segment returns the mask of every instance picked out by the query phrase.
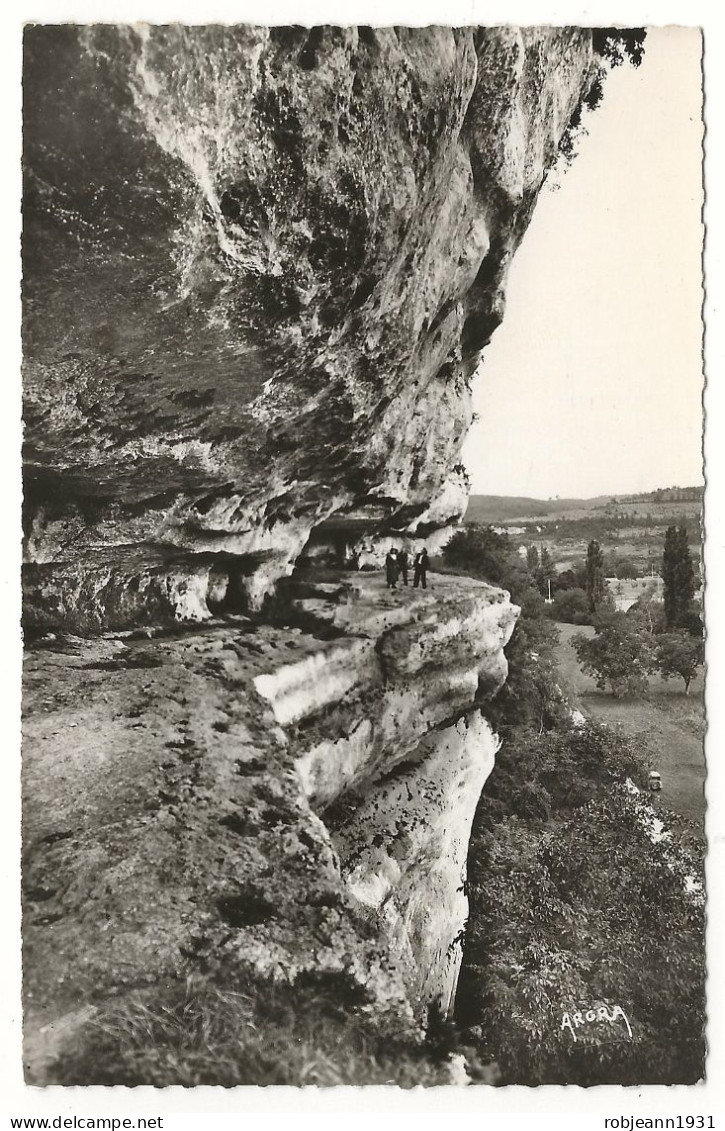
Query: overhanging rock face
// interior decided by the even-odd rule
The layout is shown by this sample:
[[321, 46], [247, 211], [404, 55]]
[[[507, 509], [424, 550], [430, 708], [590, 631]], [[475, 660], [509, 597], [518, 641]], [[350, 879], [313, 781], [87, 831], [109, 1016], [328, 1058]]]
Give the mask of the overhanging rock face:
[[460, 517], [466, 492], [458, 455], [471, 418], [469, 382], [483, 348], [503, 315], [505, 276], [560, 138], [594, 71], [589, 31], [566, 29], [144, 27], [28, 28], [25, 45], [24, 315], [26, 462], [26, 616], [28, 624], [87, 632], [167, 619], [202, 619], [223, 606], [257, 605], [291, 567], [314, 529], [331, 515], [368, 517], [370, 531], [429, 533]]

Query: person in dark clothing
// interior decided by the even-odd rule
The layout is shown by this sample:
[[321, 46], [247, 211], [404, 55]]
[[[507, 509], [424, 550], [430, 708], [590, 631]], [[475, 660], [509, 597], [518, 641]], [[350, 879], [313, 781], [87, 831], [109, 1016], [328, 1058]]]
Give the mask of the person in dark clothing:
[[398, 552], [397, 560], [404, 587], [409, 585], [408, 577], [409, 561], [407, 551], [404, 549]]
[[415, 557], [414, 564], [414, 578], [413, 587], [418, 587], [419, 583], [423, 589], [427, 589], [427, 574], [429, 563], [429, 559], [425, 546]]
[[387, 587], [395, 589], [398, 576], [398, 561], [395, 549], [391, 549], [386, 556], [385, 562], [386, 578]]

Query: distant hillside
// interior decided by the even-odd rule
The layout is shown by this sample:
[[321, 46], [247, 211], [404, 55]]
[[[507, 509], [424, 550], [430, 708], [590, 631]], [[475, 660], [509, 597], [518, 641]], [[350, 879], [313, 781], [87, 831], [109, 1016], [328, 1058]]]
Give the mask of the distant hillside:
[[608, 505], [610, 496], [601, 496], [590, 499], [561, 498], [545, 500], [527, 497], [516, 497], [472, 494], [470, 498], [465, 517], [465, 522], [487, 524], [505, 524], [516, 519], [542, 517], [569, 511], [596, 509]]
[[539, 499], [530, 497], [483, 495], [471, 495], [464, 521], [470, 523], [502, 525], [543, 520], [575, 520], [579, 518], [602, 516], [603, 512], [612, 512], [622, 517], [648, 511], [655, 518], [667, 517], [676, 522], [699, 514], [704, 491], [703, 487], [675, 488], [660, 489], [635, 495], [602, 495], [586, 499], [572, 498]]
[[622, 503], [632, 503], [651, 502], [656, 504], [674, 502], [687, 502], [702, 503], [704, 496], [704, 486], [682, 488], [677, 486], [675, 487], [662, 488], [646, 493], [619, 497], [618, 501]]

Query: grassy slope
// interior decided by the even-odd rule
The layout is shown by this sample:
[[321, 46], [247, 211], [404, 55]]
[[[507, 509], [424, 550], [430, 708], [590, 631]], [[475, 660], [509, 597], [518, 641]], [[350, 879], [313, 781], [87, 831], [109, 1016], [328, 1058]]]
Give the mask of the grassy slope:
[[438, 1055], [421, 1041], [418, 1033], [378, 1023], [374, 1015], [350, 1006], [340, 985], [332, 979], [327, 987], [322, 978], [320, 985], [296, 986], [250, 981], [244, 993], [217, 986], [211, 980], [157, 987], [149, 991], [134, 991], [126, 998], [99, 1010], [76, 1044], [67, 1050], [55, 1064], [50, 1082], [70, 1086], [127, 1086], [281, 1086], [395, 1085], [406, 1088], [447, 1084], [451, 1078], [445, 1055]]
[[702, 820], [705, 808], [703, 789], [705, 773], [704, 742], [705, 723], [701, 672], [691, 689], [689, 696], [685, 696], [682, 680], [664, 682], [657, 676], [651, 677], [651, 691], [648, 699], [615, 699], [610, 693], [598, 690], [592, 677], [583, 673], [570, 643], [571, 637], [577, 633], [593, 634], [593, 628], [559, 624], [560, 642], [557, 648], [557, 659], [563, 687], [573, 705], [578, 705], [585, 714], [612, 727], [621, 726], [623, 734], [641, 744], [653, 767], [662, 774], [663, 788], [661, 799], [664, 805], [692, 819]]

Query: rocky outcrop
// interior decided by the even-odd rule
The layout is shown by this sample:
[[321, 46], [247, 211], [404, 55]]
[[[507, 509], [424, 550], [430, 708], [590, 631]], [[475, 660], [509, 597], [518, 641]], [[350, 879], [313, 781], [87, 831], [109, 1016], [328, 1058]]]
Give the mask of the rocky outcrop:
[[343, 976], [374, 1010], [414, 1019], [434, 999], [447, 1008], [455, 986], [466, 914], [465, 865], [469, 830], [483, 783], [492, 767], [496, 741], [479, 710], [506, 676], [504, 648], [517, 613], [503, 592], [466, 579], [435, 577], [435, 590], [388, 594], [380, 577], [362, 574], [317, 597], [317, 631], [237, 619], [160, 638], [51, 641], [28, 652], [25, 682], [24, 945], [27, 1063], [36, 1083], [52, 1079], [52, 1060], [106, 1002], [131, 991], [205, 976], [242, 989], [259, 977], [291, 982], [309, 973]]
[[506, 274], [561, 136], [594, 71], [590, 31], [577, 29], [132, 27], [28, 27], [25, 37], [24, 321], [26, 478], [26, 622], [85, 633], [139, 623], [205, 618], [223, 608], [258, 607], [312, 539], [340, 544], [369, 536], [426, 536], [461, 516], [467, 492], [459, 454], [471, 417], [469, 384], [483, 348], [502, 317]]

